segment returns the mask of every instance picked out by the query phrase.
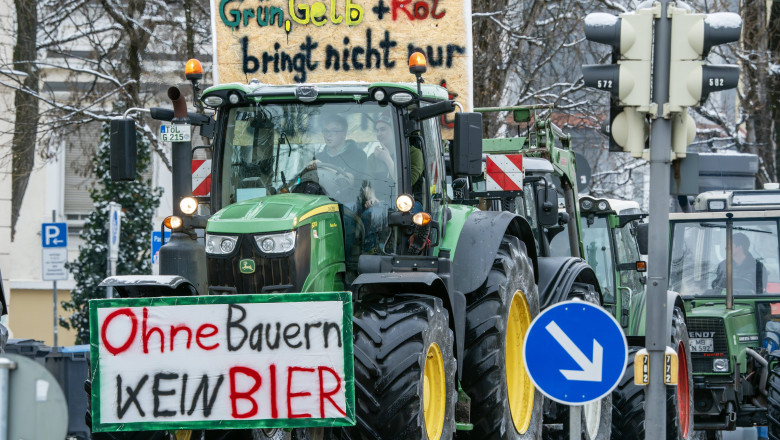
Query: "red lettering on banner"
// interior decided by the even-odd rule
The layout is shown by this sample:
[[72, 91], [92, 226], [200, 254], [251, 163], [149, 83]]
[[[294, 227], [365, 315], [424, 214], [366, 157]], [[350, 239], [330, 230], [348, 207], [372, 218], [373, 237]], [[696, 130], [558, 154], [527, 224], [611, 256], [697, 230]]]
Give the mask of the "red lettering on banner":
[[[254, 370], [246, 367], [236, 366], [229, 369], [230, 385], [230, 398], [233, 418], [242, 419], [253, 417], [257, 414], [259, 408], [257, 402], [252, 396], [260, 387], [262, 382], [261, 376]], [[236, 374], [242, 374], [251, 377], [255, 382], [249, 391], [241, 392], [236, 390]], [[238, 413], [237, 400], [247, 400], [251, 403], [252, 407], [249, 411], [242, 413]]]
[[270, 364], [269, 368], [270, 376], [270, 382], [271, 416], [274, 420], [278, 418], [277, 395], [277, 388], [276, 367], [274, 364]]
[[308, 372], [312, 373], [316, 370], [313, 368], [293, 367], [289, 367], [288, 370], [287, 393], [287, 402], [288, 418], [309, 418], [313, 416], [309, 413], [294, 414], [292, 408], [292, 398], [299, 397], [311, 396], [311, 393], [307, 391], [303, 392], [297, 392], [293, 393], [291, 389], [293, 380], [293, 374], [296, 372]]
[[191, 345], [192, 339], [192, 332], [190, 328], [185, 325], [179, 326], [170, 326], [170, 351], [174, 351], [174, 341], [176, 334], [182, 331], [186, 331], [187, 337], [186, 348], [189, 349]]
[[[429, 4], [428, 0], [418, 0], [412, 5], [412, 0], [392, 0], [391, 4], [392, 16], [392, 20], [396, 21], [399, 15], [399, 11], [404, 13], [409, 20], [424, 20], [430, 17], [437, 20], [442, 19], [446, 14], [446, 10], [438, 11], [437, 12], [439, 0], [432, 0], [430, 4]], [[407, 6], [411, 6], [408, 10]]]
[[162, 330], [158, 327], [153, 327], [147, 331], [148, 308], [144, 307], [143, 309], [142, 330], [142, 335], [143, 353], [148, 354], [148, 343], [150, 335], [154, 332], [158, 332], [160, 336], [160, 349], [161, 353], [164, 353], [164, 334]]
[[[331, 368], [324, 366], [320, 366], [318, 369], [319, 376], [320, 406], [320, 417], [325, 419], [325, 408], [324, 401], [327, 399], [342, 415], [346, 416], [345, 411], [337, 405], [337, 404], [331, 397], [341, 389], [341, 380], [336, 371]], [[330, 391], [324, 391], [324, 383], [323, 372], [326, 371], [331, 374], [337, 381], [336, 387]]]
[[409, 20], [414, 20], [412, 13], [405, 7], [410, 4], [412, 0], [392, 0], [391, 4], [392, 14], [392, 18], [395, 22], [397, 19], [398, 10], [404, 12]]
[[[128, 308], [123, 308], [114, 311], [107, 316], [101, 327], [101, 339], [103, 344], [109, 352], [115, 356], [129, 348], [133, 341], [137, 331], [137, 319], [133, 312]], [[114, 318], [121, 315], [129, 316], [132, 325], [130, 334], [124, 344], [118, 347], [115, 347], [108, 342], [107, 337], [107, 330], [110, 323]]]
[[[215, 325], [211, 324], [202, 324], [198, 329], [196, 333], [196, 342], [199, 347], [205, 350], [211, 350], [215, 349], [219, 346], [219, 342], [209, 346], [205, 345], [201, 342], [201, 338], [209, 338], [216, 335], [218, 333], [218, 329]], [[207, 334], [206, 330], [211, 330]]]

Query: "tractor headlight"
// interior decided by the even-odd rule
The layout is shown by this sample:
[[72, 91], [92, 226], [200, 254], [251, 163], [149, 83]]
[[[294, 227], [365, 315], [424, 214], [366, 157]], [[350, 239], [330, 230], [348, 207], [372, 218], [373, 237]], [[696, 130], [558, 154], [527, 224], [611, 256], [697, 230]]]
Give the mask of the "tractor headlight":
[[221, 96], [211, 95], [202, 99], [202, 100], [207, 106], [215, 108], [220, 106], [224, 103], [224, 99]]
[[295, 231], [285, 232], [286, 233], [274, 234], [258, 235], [254, 236], [255, 241], [261, 253], [266, 254], [282, 254], [290, 252], [295, 248], [296, 238]]
[[230, 254], [235, 250], [238, 236], [229, 236], [206, 234], [206, 244], [205, 249], [207, 254], [218, 255], [225, 255]]
[[396, 202], [396, 206], [400, 212], [410, 212], [414, 205], [414, 199], [409, 195], [405, 194], [402, 194], [397, 197]]
[[607, 202], [605, 201], [599, 201], [597, 206], [600, 211], [604, 211], [608, 210], [609, 206]]
[[720, 359], [715, 359], [713, 362], [713, 372], [728, 372], [729, 368], [729, 363], [728, 359], [722, 358]]
[[186, 197], [180, 200], [180, 208], [183, 213], [189, 215], [193, 214], [197, 211], [198, 203], [196, 199], [192, 197]]

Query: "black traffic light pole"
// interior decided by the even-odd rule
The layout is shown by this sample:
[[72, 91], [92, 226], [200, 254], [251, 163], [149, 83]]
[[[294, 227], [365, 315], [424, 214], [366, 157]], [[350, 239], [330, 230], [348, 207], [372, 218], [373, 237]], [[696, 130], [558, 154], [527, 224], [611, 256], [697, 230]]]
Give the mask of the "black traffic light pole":
[[669, 201], [672, 129], [671, 120], [663, 117], [664, 105], [668, 103], [671, 53], [671, 20], [666, 13], [671, 0], [660, 0], [661, 8], [660, 16], [655, 20], [652, 83], [652, 102], [657, 104], [655, 117], [652, 122], [650, 141], [650, 178], [652, 191], [649, 196], [649, 236], [654, 238], [650, 241], [648, 260], [652, 263], [648, 266], [646, 324], [646, 347], [649, 354], [650, 379], [646, 392], [645, 439], [666, 439], [666, 385], [664, 379], [664, 356], [669, 336], [665, 316], [666, 296], [668, 281], [669, 209]]

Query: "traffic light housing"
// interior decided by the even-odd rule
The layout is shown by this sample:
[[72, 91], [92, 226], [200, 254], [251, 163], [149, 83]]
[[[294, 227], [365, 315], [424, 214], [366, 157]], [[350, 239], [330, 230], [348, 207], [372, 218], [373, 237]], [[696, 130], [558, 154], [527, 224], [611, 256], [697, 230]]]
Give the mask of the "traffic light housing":
[[588, 40], [613, 46], [613, 65], [583, 65], [583, 78], [586, 86], [609, 92], [619, 100], [620, 105], [638, 107], [643, 111], [650, 111], [650, 92], [653, 16], [651, 10], [640, 10], [636, 12], [624, 13], [617, 16], [604, 13], [592, 13], [585, 17], [585, 35]]
[[664, 114], [683, 112], [686, 107], [702, 105], [710, 93], [734, 88], [738, 85], [740, 69], [735, 65], [707, 65], [705, 60], [711, 48], [718, 45], [738, 41], [741, 33], [741, 18], [737, 13], [723, 12], [708, 14], [690, 13], [688, 9], [669, 7], [672, 23], [671, 36], [673, 43], [671, 47], [670, 82], [670, 90], [668, 106], [664, 110]]
[[610, 141], [609, 151], [628, 151], [635, 157], [641, 157], [646, 144], [647, 136], [645, 113], [651, 110], [650, 96], [653, 23], [653, 9], [641, 9], [636, 12], [624, 13], [617, 16], [604, 13], [589, 14], [585, 19], [585, 35], [588, 40], [612, 46], [612, 65], [583, 65], [583, 78], [586, 86], [610, 92], [610, 116], [606, 131]]

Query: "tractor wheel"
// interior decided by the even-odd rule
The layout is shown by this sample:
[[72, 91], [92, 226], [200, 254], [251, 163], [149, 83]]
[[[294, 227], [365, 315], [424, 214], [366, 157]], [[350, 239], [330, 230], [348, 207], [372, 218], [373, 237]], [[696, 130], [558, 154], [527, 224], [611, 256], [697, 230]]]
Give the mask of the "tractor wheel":
[[[609, 440], [611, 433], [612, 409], [612, 396], [610, 394], [597, 401], [583, 405], [581, 408], [581, 419], [582, 434], [581, 438], [584, 440]], [[567, 298], [568, 300], [577, 299], [599, 305], [600, 303], [599, 296], [593, 285], [582, 283], [574, 283], [572, 289]], [[555, 418], [557, 423], [563, 424], [563, 430], [559, 431], [561, 440], [567, 440], [570, 438], [569, 433], [569, 406], [559, 404], [555, 406], [558, 410]]]
[[524, 338], [532, 321], [539, 313], [539, 299], [534, 279], [532, 262], [527, 255], [525, 245], [517, 237], [507, 235], [503, 239], [485, 283], [477, 290], [467, 294], [467, 306], [464, 369], [462, 377], [462, 386], [471, 399], [471, 420], [474, 430], [462, 432], [470, 439], [536, 439], [541, 437], [542, 429], [543, 402], [541, 393], [536, 390], [525, 369], [522, 350]]
[[767, 402], [768, 412], [767, 416], [768, 426], [768, 433], [769, 439], [780, 440], [780, 365], [778, 365], [769, 373], [769, 377], [767, 391], [768, 391]]
[[[691, 409], [693, 400], [692, 376], [687, 328], [683, 316], [683, 311], [676, 307], [673, 313], [671, 335], [671, 344], [678, 353], [678, 386], [667, 386], [666, 407], [666, 418], [667, 422], [666, 431], [668, 440], [683, 440], [692, 439], [694, 435]], [[629, 347], [628, 361], [625, 372], [617, 388], [613, 391], [612, 438], [628, 440], [634, 439], [641, 440], [645, 438], [645, 387], [634, 385], [634, 354], [643, 347]]]
[[448, 314], [439, 298], [410, 294], [399, 294], [392, 297], [355, 303], [353, 311], [355, 391], [357, 425], [344, 431], [342, 436], [351, 439], [386, 439], [390, 440], [413, 439], [447, 440], [453, 438], [455, 427], [454, 409], [457, 399], [455, 376], [456, 365], [453, 351], [454, 339], [448, 324]]

